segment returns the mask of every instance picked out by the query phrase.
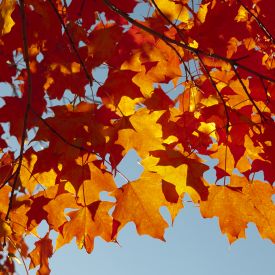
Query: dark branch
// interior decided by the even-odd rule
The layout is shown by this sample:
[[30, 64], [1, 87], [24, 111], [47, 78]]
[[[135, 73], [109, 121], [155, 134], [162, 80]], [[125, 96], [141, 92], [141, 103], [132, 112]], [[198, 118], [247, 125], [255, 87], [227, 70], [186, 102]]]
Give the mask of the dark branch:
[[9, 201], [8, 209], [6, 215], [5, 220], [9, 220], [9, 214], [12, 208], [13, 204], [13, 199], [19, 177], [23, 159], [24, 149], [24, 145], [26, 140], [27, 134], [27, 127], [29, 115], [31, 101], [32, 89], [32, 78], [30, 66], [29, 55], [28, 50], [27, 27], [26, 17], [24, 7], [24, 0], [19, 0], [19, 5], [22, 25], [23, 45], [23, 54], [26, 67], [27, 75], [27, 103], [25, 109], [23, 124], [23, 128], [22, 132], [20, 152], [19, 157], [18, 166], [14, 174], [14, 181], [12, 185], [12, 188]]

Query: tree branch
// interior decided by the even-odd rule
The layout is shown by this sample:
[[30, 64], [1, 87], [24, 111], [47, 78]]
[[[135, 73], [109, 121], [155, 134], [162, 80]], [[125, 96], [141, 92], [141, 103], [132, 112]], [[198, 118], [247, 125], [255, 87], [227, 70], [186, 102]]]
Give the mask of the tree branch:
[[259, 108], [256, 104], [254, 100], [251, 96], [249, 92], [248, 91], [248, 90], [240, 76], [238, 72], [234, 66], [232, 66], [232, 68], [235, 74], [243, 89], [245, 93], [249, 99], [250, 101], [253, 105], [263, 120], [265, 121], [266, 119], [265, 117]]
[[8, 209], [6, 215], [5, 220], [9, 220], [9, 214], [12, 208], [13, 204], [13, 199], [19, 177], [23, 159], [24, 149], [24, 145], [26, 140], [27, 134], [26, 129], [27, 131], [27, 127], [29, 115], [31, 101], [32, 89], [32, 79], [30, 65], [28, 49], [27, 31], [27, 27], [26, 18], [24, 7], [24, 0], [19, 0], [19, 6], [21, 18], [22, 25], [23, 47], [23, 54], [26, 67], [27, 75], [27, 101], [24, 115], [23, 126], [21, 141], [20, 152], [19, 157], [18, 166], [14, 174], [14, 181], [12, 185], [12, 188], [9, 201]]

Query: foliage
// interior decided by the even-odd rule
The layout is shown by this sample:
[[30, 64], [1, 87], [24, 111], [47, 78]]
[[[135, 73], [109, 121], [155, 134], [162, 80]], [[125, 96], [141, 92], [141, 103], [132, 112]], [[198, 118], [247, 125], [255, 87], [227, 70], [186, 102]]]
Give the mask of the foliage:
[[[199, 3], [190, 0], [150, 0], [146, 1], [124, 0], [73, 0], [68, 2], [59, 0], [2, 0], [0, 6], [0, 58], [1, 70], [0, 147], [1, 151], [0, 170], [0, 230], [3, 272], [13, 273], [16, 252], [22, 260], [29, 259], [30, 263], [26, 270], [38, 267], [38, 274], [50, 274], [48, 260], [57, 249], [75, 239], [79, 248], [84, 247], [89, 254], [93, 249], [95, 237], [100, 237], [109, 242], [116, 242], [118, 233], [128, 222], [135, 222], [138, 234], [146, 234], [164, 241], [164, 233], [168, 225], [160, 212], [160, 207], [167, 207], [173, 221], [183, 206], [183, 197], [187, 195], [198, 205], [204, 218], [218, 217], [221, 229], [231, 242], [244, 237], [248, 222], [255, 223], [262, 237], [275, 242], [275, 207], [273, 201], [275, 174], [275, 131], [274, 120], [275, 106], [274, 17], [272, 0], [205, 0]], [[116, 167], [132, 148], [138, 153], [144, 170], [139, 179], [130, 180]], [[38, 236], [36, 229], [43, 220], [49, 224], [49, 232], [44, 236]], [[29, 251], [24, 239], [31, 234], [37, 237], [34, 250]], [[208, 182], [205, 172], [216, 171], [216, 182]], [[106, 80], [96, 78], [96, 72], [100, 70], [107, 72]], [[54, 248], [51, 235], [52, 230], [58, 234]], [[123, 185], [117, 184], [117, 176], [124, 180]], [[102, 200], [102, 192], [108, 192], [109, 196]], [[11, 93], [5, 92], [8, 86]]]

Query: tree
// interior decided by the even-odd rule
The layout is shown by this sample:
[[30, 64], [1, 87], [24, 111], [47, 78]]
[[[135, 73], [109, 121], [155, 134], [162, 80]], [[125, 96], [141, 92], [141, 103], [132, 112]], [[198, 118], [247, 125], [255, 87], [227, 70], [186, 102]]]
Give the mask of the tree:
[[[164, 240], [164, 232], [168, 225], [160, 213], [160, 207], [167, 206], [173, 221], [183, 206], [183, 196], [187, 195], [198, 205], [203, 218], [218, 216], [221, 230], [227, 236], [230, 243], [244, 237], [247, 223], [255, 223], [262, 237], [275, 242], [275, 207], [273, 202], [275, 174], [273, 146], [275, 142], [275, 89], [274, 34], [275, 26], [271, 0], [205, 0], [198, 3], [192, 0], [150, 0], [146, 1], [124, 0], [18, 0], [2, 0], [0, 6], [0, 56], [2, 89], [0, 115], [0, 152], [0, 234], [3, 271], [10, 273], [14, 271], [15, 252], [19, 252], [21, 260], [30, 259], [30, 264], [26, 271], [39, 266], [38, 274], [50, 274], [48, 260], [54, 253], [50, 232], [58, 232], [55, 250], [72, 241], [75, 236], [79, 248], [84, 247], [89, 254], [93, 249], [94, 238], [98, 236], [109, 242], [115, 242], [119, 231], [129, 222], [135, 222], [138, 234], [145, 234]], [[144, 170], [139, 179], [131, 181], [116, 167], [131, 148], [138, 152]], [[49, 224], [49, 232], [44, 236], [37, 236], [36, 229], [44, 219]], [[30, 233], [37, 237], [34, 250], [29, 251], [24, 239]], [[207, 182], [204, 174], [212, 168], [216, 173], [216, 182]], [[95, 71], [101, 69], [107, 72], [106, 80], [95, 78]], [[117, 186], [115, 177], [123, 177], [124, 185]], [[101, 199], [102, 192], [108, 192], [109, 198]], [[9, 93], [3, 93], [3, 87], [8, 88]]]

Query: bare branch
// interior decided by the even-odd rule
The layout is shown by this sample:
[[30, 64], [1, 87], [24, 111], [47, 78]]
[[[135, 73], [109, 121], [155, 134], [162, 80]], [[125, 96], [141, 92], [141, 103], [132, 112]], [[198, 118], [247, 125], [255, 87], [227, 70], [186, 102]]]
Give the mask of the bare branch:
[[6, 215], [5, 220], [9, 220], [9, 214], [12, 208], [13, 204], [13, 199], [17, 184], [19, 177], [23, 159], [24, 149], [24, 145], [26, 140], [27, 134], [27, 127], [29, 115], [31, 101], [32, 89], [32, 77], [31, 73], [29, 57], [28, 48], [27, 31], [27, 27], [26, 16], [24, 8], [24, 0], [19, 0], [19, 5], [22, 25], [23, 45], [23, 52], [24, 60], [26, 65], [27, 77], [27, 101], [25, 109], [23, 124], [23, 128], [22, 132], [20, 152], [19, 157], [18, 166], [14, 174], [14, 183], [13, 181], [8, 208]]

